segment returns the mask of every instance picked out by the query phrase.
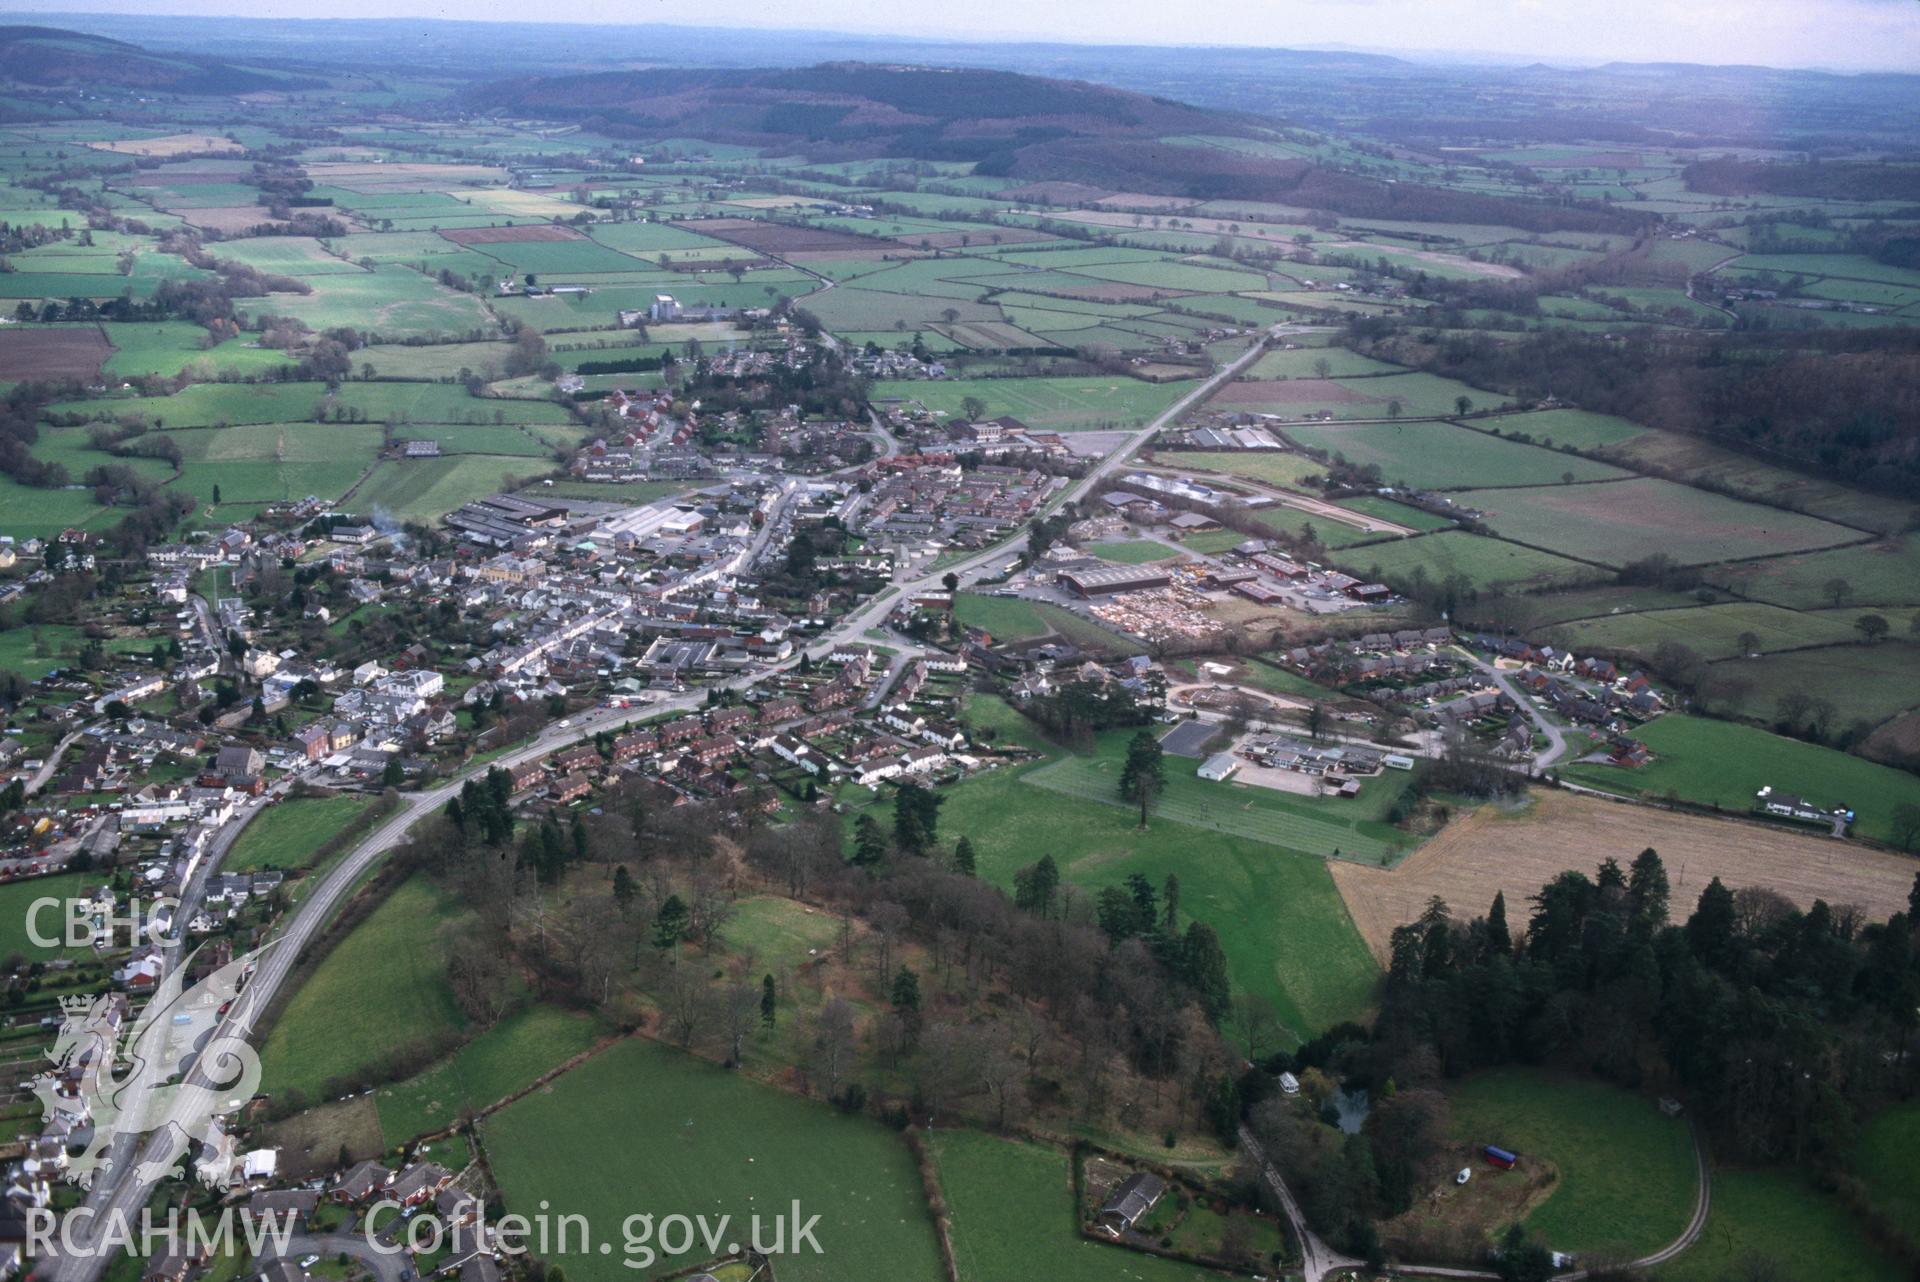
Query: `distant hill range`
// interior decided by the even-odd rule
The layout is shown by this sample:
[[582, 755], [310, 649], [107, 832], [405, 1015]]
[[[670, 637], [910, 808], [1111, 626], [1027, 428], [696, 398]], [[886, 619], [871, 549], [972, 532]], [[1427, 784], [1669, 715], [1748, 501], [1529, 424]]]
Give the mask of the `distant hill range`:
[[191, 95], [220, 95], [310, 87], [320, 83], [236, 67], [216, 59], [180, 53], [157, 53], [127, 42], [59, 28], [13, 25], [0, 26], [0, 82], [48, 88], [104, 89]]
[[1356, 216], [1513, 224], [1541, 231], [1630, 229], [1635, 221], [1630, 213], [1491, 197], [1364, 177], [1306, 159], [1176, 140], [1185, 135], [1256, 137], [1266, 120], [1100, 85], [998, 71], [836, 61], [806, 68], [641, 70], [526, 77], [488, 83], [465, 91], [463, 106], [507, 115], [574, 122], [598, 132], [640, 140], [679, 136], [791, 151], [818, 163], [885, 157], [974, 163], [976, 173], [1082, 185], [1107, 191], [1291, 204]]

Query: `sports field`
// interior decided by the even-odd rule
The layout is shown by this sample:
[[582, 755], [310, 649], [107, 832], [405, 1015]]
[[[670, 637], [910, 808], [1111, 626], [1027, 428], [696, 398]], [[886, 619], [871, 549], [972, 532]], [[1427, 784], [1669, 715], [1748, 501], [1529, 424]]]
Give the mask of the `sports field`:
[[431, 459], [381, 461], [354, 497], [354, 505], [372, 512], [380, 512], [402, 521], [430, 522], [470, 501], [514, 487], [514, 482], [542, 474], [553, 464], [537, 458], [477, 454]]
[[39, 910], [34, 926], [42, 939], [59, 939], [65, 930], [65, 901], [90, 893], [100, 880], [83, 872], [0, 883], [0, 960], [18, 955], [30, 961], [43, 961], [69, 954], [80, 955], [80, 950], [67, 950], [61, 947], [46, 947], [33, 942], [29, 935], [29, 918], [37, 901], [48, 899], [60, 901], [56, 905]]
[[1857, 810], [1856, 832], [1881, 841], [1893, 841], [1892, 811], [1901, 802], [1920, 805], [1920, 777], [1847, 754], [1745, 725], [1671, 712], [1631, 732], [1656, 754], [1653, 763], [1633, 770], [1603, 765], [1571, 765], [1561, 771], [1569, 779], [1606, 789], [1657, 798], [1672, 794], [1686, 800], [1744, 815], [1752, 807], [1758, 789], [1768, 786], [1826, 807], [1846, 806]]
[[[1452, 1084], [1447, 1091], [1455, 1140], [1469, 1146], [1494, 1144], [1520, 1154], [1523, 1168], [1538, 1160], [1552, 1163], [1559, 1177], [1550, 1194], [1526, 1217], [1525, 1226], [1555, 1250], [1636, 1259], [1677, 1239], [1691, 1218], [1697, 1186], [1695, 1159], [1685, 1120], [1663, 1116], [1650, 1098], [1595, 1080], [1522, 1067], [1482, 1072]], [[1476, 1164], [1475, 1180], [1499, 1181], [1512, 1175]]]
[[[935, 1278], [942, 1266], [913, 1158], [898, 1135], [875, 1122], [775, 1090], [650, 1042], [630, 1038], [490, 1118], [482, 1127], [483, 1142], [508, 1209], [531, 1215], [550, 1201], [552, 1214], [581, 1214], [613, 1244], [613, 1252], [554, 1252], [546, 1258], [583, 1282], [658, 1277], [701, 1261], [704, 1252], [624, 1268], [617, 1229], [640, 1209], [659, 1220], [670, 1215], [733, 1216], [725, 1241], [747, 1242], [749, 1217], [786, 1215], [797, 1198], [805, 1216], [821, 1216], [814, 1234], [823, 1252], [782, 1255], [778, 1273], [785, 1282], [836, 1282], [857, 1278]], [[762, 1241], [772, 1245], [770, 1222]]]

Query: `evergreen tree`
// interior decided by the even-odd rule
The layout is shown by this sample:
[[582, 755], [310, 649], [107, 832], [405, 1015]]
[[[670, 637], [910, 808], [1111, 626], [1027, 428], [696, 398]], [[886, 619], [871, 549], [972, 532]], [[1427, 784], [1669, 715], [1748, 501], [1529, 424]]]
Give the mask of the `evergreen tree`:
[[862, 813], [854, 824], [854, 845], [853, 862], [857, 865], [870, 868], [879, 865], [887, 854], [887, 845], [877, 823], [870, 814]]
[[954, 870], [962, 875], [972, 877], [976, 875], [976, 854], [975, 849], [969, 837], [962, 835], [956, 845], [954, 855]]
[[771, 974], [765, 974], [762, 981], [760, 1003], [760, 1012], [763, 1024], [768, 1028], [774, 1027], [776, 1022], [777, 1002], [777, 993], [775, 981]]
[[674, 951], [686, 935], [689, 921], [689, 912], [683, 901], [675, 894], [668, 897], [661, 907], [655, 921], [653, 933], [653, 945], [659, 951], [665, 953]]
[[1487, 918], [1487, 937], [1490, 950], [1499, 955], [1511, 954], [1512, 942], [1507, 919], [1504, 892], [1497, 890]]
[[1052, 917], [1059, 884], [1059, 870], [1051, 855], [1043, 855], [1039, 861], [1020, 870], [1015, 875], [1015, 905], [1022, 910], [1043, 917]]
[[633, 879], [624, 864], [616, 868], [612, 884], [612, 895], [615, 902], [623, 916], [630, 912], [637, 894], [637, 888]]
[[1217, 1022], [1226, 1012], [1231, 995], [1225, 955], [1214, 929], [1204, 922], [1195, 921], [1190, 923], [1183, 939], [1180, 954], [1183, 977], [1196, 994], [1202, 1008], [1211, 1020]]

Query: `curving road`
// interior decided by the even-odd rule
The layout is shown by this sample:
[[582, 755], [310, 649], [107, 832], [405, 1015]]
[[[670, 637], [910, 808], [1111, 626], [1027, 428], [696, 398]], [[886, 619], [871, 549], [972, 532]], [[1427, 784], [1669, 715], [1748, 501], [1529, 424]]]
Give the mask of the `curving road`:
[[[1362, 1269], [1364, 1262], [1337, 1252], [1310, 1229], [1295, 1197], [1249, 1127], [1242, 1125], [1237, 1132], [1241, 1144], [1259, 1167], [1261, 1178], [1278, 1200], [1294, 1236], [1302, 1246], [1304, 1282], [1322, 1282], [1330, 1273]], [[1696, 1125], [1688, 1121], [1696, 1164], [1696, 1199], [1691, 1218], [1679, 1236], [1665, 1246], [1624, 1266], [1631, 1271], [1647, 1270], [1670, 1261], [1695, 1244], [1704, 1229], [1711, 1207], [1711, 1173], [1705, 1147]], [[1458, 1267], [1396, 1263], [1391, 1273], [1469, 1280], [1473, 1282], [1498, 1282], [1499, 1275], [1492, 1271]], [[1560, 1282], [1585, 1282], [1587, 1270], [1579, 1269], [1556, 1275]]]

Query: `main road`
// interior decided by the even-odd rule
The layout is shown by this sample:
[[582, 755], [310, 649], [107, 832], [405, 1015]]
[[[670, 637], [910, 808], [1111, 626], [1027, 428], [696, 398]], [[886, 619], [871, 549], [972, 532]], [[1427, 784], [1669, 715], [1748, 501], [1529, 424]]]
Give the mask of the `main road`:
[[[361, 879], [403, 841], [417, 822], [444, 807], [467, 781], [480, 778], [493, 766], [507, 767], [532, 760], [635, 720], [634, 710], [604, 707], [548, 726], [530, 741], [428, 789], [403, 795], [401, 806], [321, 878], [259, 959], [255, 970], [216, 1035], [251, 1039], [308, 945]], [[39, 1262], [33, 1276], [46, 1282], [95, 1282], [115, 1252], [93, 1249], [116, 1224], [134, 1224], [156, 1181], [138, 1177], [139, 1162], [117, 1161], [97, 1178], [68, 1236], [76, 1249]], [[901, 596], [938, 587], [947, 572], [967, 578], [1005, 557], [1022, 532], [1017, 528], [1007, 538], [961, 561], [898, 584], [878, 594], [815, 640], [814, 646], [854, 640], [883, 622]], [[1084, 496], [1156, 433], [1252, 364], [1267, 347], [1264, 339], [1173, 403], [1057, 496], [1055, 507]], [[646, 717], [694, 711], [706, 705], [710, 685], [645, 706]], [[797, 657], [716, 685], [738, 691], [798, 661]], [[156, 1133], [145, 1144], [142, 1161], [158, 1160], [169, 1150], [162, 1135]], [[168, 1124], [188, 1128], [197, 1140], [205, 1119], [169, 1116]], [[133, 1148], [138, 1138], [122, 1136], [115, 1152]], [[1287, 326], [1274, 326], [1267, 338], [1287, 332]], [[194, 1092], [180, 1092], [183, 1105]]]

